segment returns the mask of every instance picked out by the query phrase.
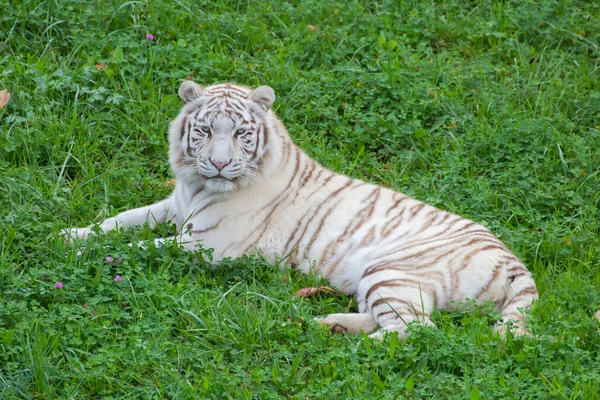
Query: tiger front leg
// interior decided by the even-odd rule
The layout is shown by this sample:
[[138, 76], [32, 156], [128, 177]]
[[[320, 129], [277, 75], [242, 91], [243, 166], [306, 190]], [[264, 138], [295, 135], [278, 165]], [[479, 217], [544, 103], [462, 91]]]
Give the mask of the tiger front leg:
[[[170, 205], [170, 199], [166, 199], [162, 201], [149, 206], [141, 207], [123, 212], [114, 217], [105, 220], [98, 226], [103, 233], [119, 228], [127, 229], [136, 226], [148, 224], [152, 230], [157, 224], [165, 222], [174, 215], [169, 213]], [[75, 239], [83, 240], [87, 240], [89, 236], [94, 234], [93, 225], [83, 228], [71, 228], [65, 229], [60, 232], [60, 236], [65, 238], [72, 243]]]

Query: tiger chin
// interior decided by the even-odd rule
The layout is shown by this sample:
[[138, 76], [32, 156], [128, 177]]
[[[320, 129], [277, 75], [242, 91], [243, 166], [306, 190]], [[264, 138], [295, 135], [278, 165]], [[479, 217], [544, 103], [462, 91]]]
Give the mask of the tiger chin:
[[[253, 89], [231, 83], [203, 87], [186, 80], [178, 91], [184, 106], [171, 125], [169, 158], [177, 183], [172, 194], [156, 204], [126, 211], [99, 224], [100, 231], [173, 221], [179, 233], [174, 237], [156, 240], [157, 246], [166, 241], [175, 241], [184, 249], [192, 251], [200, 244], [212, 250], [215, 261], [228, 257], [235, 258], [247, 253], [260, 252], [272, 263], [284, 257], [304, 272], [316, 272], [339, 291], [356, 297], [359, 313], [333, 314], [315, 320], [333, 332], [372, 333], [371, 337], [382, 338], [388, 331], [404, 337], [411, 322], [433, 327], [430, 315], [434, 309], [453, 309], [453, 304], [470, 299], [479, 304], [494, 302], [504, 322], [513, 321], [512, 327], [501, 323], [495, 328], [502, 336], [509, 328], [517, 335], [527, 334], [523, 311], [530, 308], [538, 293], [531, 274], [520, 260], [486, 228], [474, 222], [434, 207], [397, 192], [338, 174], [323, 167], [295, 145], [284, 127], [271, 108], [275, 100], [273, 88], [263, 86]], [[71, 239], [86, 239], [92, 232], [91, 227], [66, 229], [62, 234]]]

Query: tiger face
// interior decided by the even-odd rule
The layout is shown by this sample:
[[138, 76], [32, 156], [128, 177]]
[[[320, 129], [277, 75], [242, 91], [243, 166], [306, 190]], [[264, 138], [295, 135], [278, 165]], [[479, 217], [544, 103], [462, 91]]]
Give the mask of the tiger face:
[[[248, 88], [228, 83], [203, 88], [192, 81], [185, 81], [180, 88], [179, 95], [185, 105], [176, 122], [180, 124], [179, 132], [172, 132], [171, 141], [172, 150], [179, 154], [175, 167], [185, 168], [187, 175], [202, 181], [205, 189], [215, 192], [230, 192], [249, 185], [260, 175], [263, 156], [266, 150], [267, 136], [266, 120], [268, 111], [275, 98], [273, 90], [267, 86], [260, 87], [253, 91]], [[179, 138], [173, 136], [179, 133]]]

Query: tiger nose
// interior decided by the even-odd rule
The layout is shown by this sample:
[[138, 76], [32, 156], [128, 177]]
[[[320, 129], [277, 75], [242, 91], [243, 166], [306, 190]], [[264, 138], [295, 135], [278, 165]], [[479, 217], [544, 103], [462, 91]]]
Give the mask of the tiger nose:
[[231, 162], [231, 159], [227, 161], [214, 160], [210, 159], [210, 162], [216, 167], [218, 171], [220, 171]]

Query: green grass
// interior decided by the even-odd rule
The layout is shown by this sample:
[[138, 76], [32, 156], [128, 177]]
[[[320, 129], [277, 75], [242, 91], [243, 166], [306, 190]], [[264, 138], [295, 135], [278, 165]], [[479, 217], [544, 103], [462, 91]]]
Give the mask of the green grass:
[[[0, 113], [0, 398], [425, 398], [490, 399], [494, 398], [600, 399], [600, 339], [593, 315], [600, 303], [600, 3], [589, 1], [354, 1], [155, 1], [94, 0], [82, 2], [0, 0], [0, 89], [10, 90], [13, 99]], [[152, 203], [169, 194], [166, 131], [180, 106], [176, 90], [187, 76], [204, 85], [229, 80], [252, 86], [268, 84], [277, 92], [276, 110], [297, 143], [320, 162], [336, 171], [395, 189], [487, 225], [533, 270], [541, 294], [529, 321], [536, 338], [500, 339], [491, 334], [495, 315], [487, 306], [471, 312], [437, 313], [432, 317], [438, 328], [417, 330], [402, 343], [391, 337], [380, 343], [358, 336], [331, 336], [312, 322], [312, 317], [355, 309], [353, 299], [322, 294], [312, 299], [293, 298], [297, 289], [323, 283], [250, 257], [208, 266], [175, 249], [129, 249], [127, 242], [167, 234], [168, 225], [153, 233], [145, 229], [93, 238], [82, 256], [56, 237], [61, 228], [86, 225], [127, 209]], [[104, 261], [108, 254], [124, 259], [117, 264]]]

